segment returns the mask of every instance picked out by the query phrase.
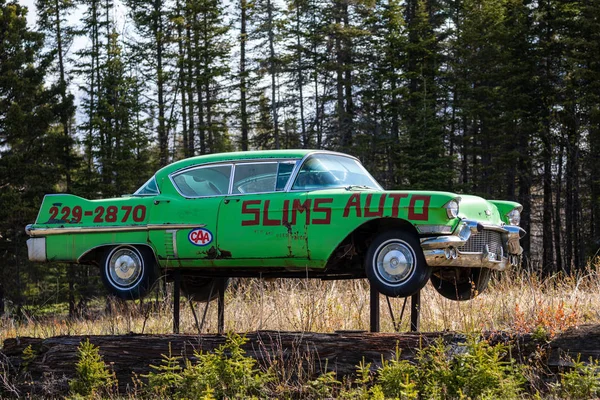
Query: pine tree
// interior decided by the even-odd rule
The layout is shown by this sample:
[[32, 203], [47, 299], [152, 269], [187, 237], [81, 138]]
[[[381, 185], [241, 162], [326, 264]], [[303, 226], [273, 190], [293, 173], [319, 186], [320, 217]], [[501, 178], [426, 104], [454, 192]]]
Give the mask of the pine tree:
[[[254, 24], [250, 36], [255, 43], [254, 52], [257, 53], [255, 62], [259, 65], [258, 76], [261, 78], [267, 76], [269, 83], [271, 119], [273, 131], [272, 135], [273, 139], [272, 148], [277, 149], [281, 148], [280, 139], [280, 130], [279, 113], [280, 103], [278, 99], [280, 86], [279, 82], [281, 70], [281, 55], [278, 49], [281, 36], [280, 32], [281, 20], [281, 12], [276, 3], [272, 0], [257, 0], [254, 4], [252, 20]], [[261, 97], [259, 103], [265, 100]], [[262, 122], [264, 116], [259, 117]], [[258, 113], [263, 113], [261, 108]], [[258, 107], [262, 107], [262, 102]]]
[[54, 60], [55, 72], [59, 77], [56, 84], [61, 100], [57, 106], [63, 133], [63, 153], [61, 158], [63, 166], [63, 173], [65, 177], [65, 191], [70, 193], [72, 184], [72, 171], [77, 168], [78, 159], [73, 152], [74, 141], [73, 132], [73, 120], [75, 112], [74, 97], [69, 88], [71, 80], [71, 74], [68, 66], [69, 58], [68, 50], [71, 46], [75, 32], [74, 28], [70, 26], [68, 20], [75, 6], [71, 0], [37, 0], [36, 5], [38, 12], [38, 25], [40, 30], [45, 33], [47, 42]]
[[432, 12], [427, 8], [431, 5], [423, 0], [413, 0], [406, 5], [406, 17], [408, 41], [406, 45], [406, 58], [403, 67], [408, 92], [400, 113], [406, 134], [401, 140], [402, 149], [401, 168], [406, 171], [410, 189], [423, 189], [427, 188], [446, 189], [452, 187], [453, 172], [448, 167], [451, 163], [444, 146], [444, 133], [437, 100], [439, 95], [437, 81], [439, 73], [439, 41], [435, 34], [436, 26], [432, 25]]
[[170, 10], [167, 2], [155, 0], [125, 0], [131, 11], [131, 15], [140, 39], [135, 49], [140, 52], [140, 58], [148, 74], [152, 79], [156, 89], [155, 105], [158, 112], [157, 130], [159, 159], [159, 166], [166, 166], [169, 162], [169, 141], [170, 131], [174, 123], [168, 114], [169, 106], [175, 99], [175, 93], [169, 93], [169, 87], [173, 86], [172, 56], [173, 52], [171, 48], [174, 40], [171, 30], [172, 25], [169, 21]]
[[274, 127], [269, 100], [264, 94], [259, 97], [258, 118], [255, 129], [255, 133], [252, 139], [252, 147], [258, 150], [272, 149], [274, 145]]
[[102, 66], [105, 62], [107, 44], [102, 42], [103, 33], [110, 29], [107, 20], [110, 10], [105, 8], [106, 4], [98, 0], [86, 0], [83, 4], [85, 8], [82, 23], [81, 31], [85, 33], [90, 44], [76, 53], [78, 60], [75, 71], [83, 81], [79, 88], [83, 93], [80, 107], [85, 116], [84, 120], [80, 122], [79, 127], [82, 136], [83, 154], [85, 165], [81, 170], [76, 172], [74, 192], [85, 197], [96, 197], [100, 195], [99, 178], [95, 163], [95, 154], [98, 137], [98, 126], [100, 122], [98, 115], [98, 109], [102, 71]]
[[2, 296], [10, 296], [19, 308], [23, 303], [26, 286], [25, 273], [29, 272], [23, 226], [35, 220], [40, 202], [44, 193], [52, 192], [61, 179], [61, 167], [57, 163], [63, 151], [62, 131], [55, 129], [59, 119], [57, 112], [60, 96], [55, 90], [45, 88], [44, 84], [51, 58], [42, 55], [44, 39], [43, 34], [28, 30], [26, 18], [27, 9], [17, 3], [0, 0], [0, 94], [0, 185], [2, 189], [0, 193], [0, 258], [0, 279], [3, 284]]

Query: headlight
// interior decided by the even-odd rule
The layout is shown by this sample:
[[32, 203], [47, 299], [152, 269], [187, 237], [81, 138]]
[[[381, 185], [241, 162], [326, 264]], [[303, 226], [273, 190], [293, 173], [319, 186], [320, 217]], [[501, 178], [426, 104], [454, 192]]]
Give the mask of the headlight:
[[455, 199], [451, 200], [443, 207], [447, 209], [446, 210], [448, 218], [452, 219], [457, 217], [459, 213], [459, 202], [460, 198]]
[[520, 223], [520, 210], [517, 208], [515, 208], [507, 214], [507, 217], [510, 223], [510, 225], [513, 225], [518, 226]]

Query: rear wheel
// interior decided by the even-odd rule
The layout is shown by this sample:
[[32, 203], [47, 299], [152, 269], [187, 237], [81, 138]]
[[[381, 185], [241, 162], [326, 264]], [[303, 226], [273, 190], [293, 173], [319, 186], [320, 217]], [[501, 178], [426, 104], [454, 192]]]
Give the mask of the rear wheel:
[[191, 275], [182, 275], [182, 285], [181, 289], [184, 295], [194, 301], [199, 302], [209, 302], [217, 298], [219, 293], [219, 289], [223, 284], [223, 288], [227, 288], [228, 282], [229, 280], [225, 278], [213, 278], [199, 277]]
[[451, 300], [460, 301], [469, 300], [475, 297], [487, 288], [493, 270], [486, 268], [466, 268], [458, 267], [451, 271], [441, 271], [432, 275], [431, 280], [432, 285], [440, 295]]
[[380, 293], [392, 297], [408, 297], [418, 292], [427, 282], [431, 274], [431, 269], [426, 262], [418, 240], [416, 236], [401, 230], [390, 230], [378, 234], [369, 247], [365, 259], [365, 272], [370, 282]]
[[105, 253], [101, 262], [103, 282], [110, 293], [122, 299], [137, 299], [147, 294], [155, 280], [156, 276], [155, 272], [156, 266], [154, 255], [150, 249], [142, 246], [138, 247], [130, 245], [122, 245], [109, 248]]

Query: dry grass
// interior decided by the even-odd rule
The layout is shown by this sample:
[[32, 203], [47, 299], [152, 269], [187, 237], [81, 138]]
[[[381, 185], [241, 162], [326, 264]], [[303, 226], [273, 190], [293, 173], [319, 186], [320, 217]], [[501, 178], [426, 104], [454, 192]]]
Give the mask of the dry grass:
[[[524, 272], [499, 274], [486, 291], [472, 301], [456, 302], [444, 299], [428, 284], [422, 294], [421, 331], [451, 330], [465, 332], [487, 330], [502, 330], [525, 332], [540, 329], [551, 335], [578, 324], [600, 322], [600, 275], [597, 269], [591, 269], [577, 277], [554, 276], [544, 279]], [[226, 294], [226, 330], [240, 332], [264, 329], [274, 330], [331, 332], [338, 330], [369, 330], [369, 288], [365, 280], [342, 281], [294, 280], [264, 281], [253, 279], [243, 281], [234, 289], [229, 289]], [[22, 336], [47, 337], [62, 335], [149, 333], [170, 333], [172, 329], [172, 298], [168, 298], [148, 303], [112, 302], [113, 313], [107, 313], [104, 303], [99, 301], [93, 317], [71, 320], [58, 317], [33, 318], [17, 321], [9, 317], [0, 320], [0, 342], [7, 338]], [[181, 333], [198, 333], [191, 308], [185, 300], [181, 302]], [[202, 332], [217, 332], [216, 301], [210, 305]], [[394, 331], [385, 298], [381, 297], [381, 331]], [[398, 320], [404, 299], [391, 299], [392, 307]], [[400, 330], [407, 331], [409, 324], [408, 304]], [[195, 307], [198, 319], [202, 319], [205, 303], [196, 303]]]

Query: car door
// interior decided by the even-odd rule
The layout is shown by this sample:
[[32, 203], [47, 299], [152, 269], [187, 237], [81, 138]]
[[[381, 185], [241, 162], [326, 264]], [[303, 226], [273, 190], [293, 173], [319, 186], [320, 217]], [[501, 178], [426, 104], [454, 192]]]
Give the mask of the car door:
[[162, 185], [166, 188], [163, 193], [155, 198], [154, 205], [150, 212], [150, 238], [156, 249], [159, 260], [163, 260], [162, 264], [169, 266], [203, 266], [209, 264], [209, 260], [220, 257], [217, 246], [217, 226], [219, 209], [223, 200], [229, 191], [231, 173], [233, 169], [232, 164], [217, 164], [187, 169], [176, 173], [169, 177], [172, 185]]
[[235, 165], [232, 189], [232, 193], [224, 199], [220, 209], [218, 221], [218, 247], [221, 252], [226, 252], [233, 259], [278, 259], [293, 258], [304, 259], [308, 258], [306, 229], [310, 221], [310, 202], [305, 192], [285, 192], [284, 189], [295, 165], [295, 161], [263, 161], [255, 162], [239, 163]]

